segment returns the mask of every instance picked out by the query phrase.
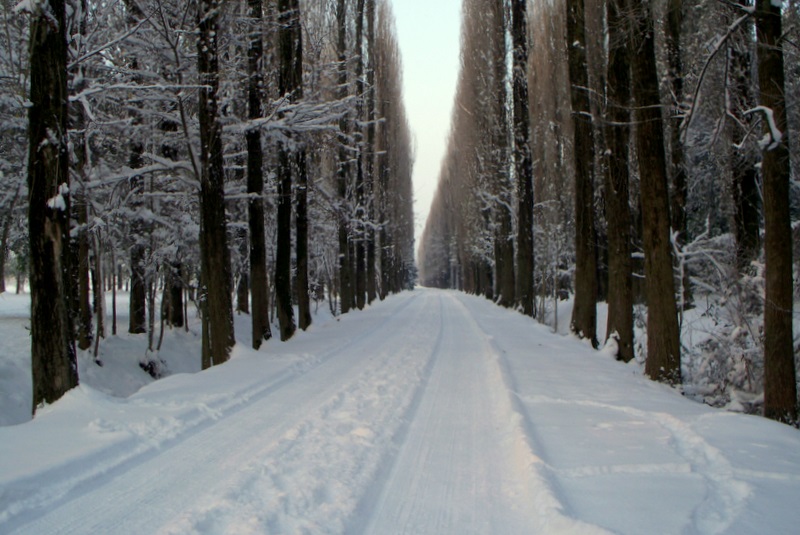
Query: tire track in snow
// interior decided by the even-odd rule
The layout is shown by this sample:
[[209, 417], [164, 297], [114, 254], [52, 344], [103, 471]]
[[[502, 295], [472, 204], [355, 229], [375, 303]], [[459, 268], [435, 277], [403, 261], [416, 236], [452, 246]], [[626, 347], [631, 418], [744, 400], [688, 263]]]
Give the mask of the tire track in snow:
[[[179, 450], [187, 442], [200, 439], [201, 435], [213, 435], [217, 427], [224, 427], [234, 418], [243, 417], [257, 405], [267, 402], [274, 397], [282, 398], [283, 393], [313, 374], [321, 374], [326, 367], [339, 367], [336, 361], [345, 360], [359, 348], [366, 348], [390, 338], [397, 330], [394, 323], [397, 315], [403, 313], [417, 301], [418, 295], [412, 294], [405, 297], [404, 302], [384, 317], [378, 316], [374, 327], [368, 324], [357, 338], [351, 338], [316, 357], [292, 366], [266, 384], [253, 381], [254, 386], [232, 392], [211, 406], [193, 407], [181, 415], [184, 419], [178, 430], [160, 442], [156, 440], [143, 440], [139, 437], [128, 438], [109, 447], [90, 453], [91, 461], [78, 459], [75, 464], [83, 467], [92, 466], [88, 472], [73, 471], [71, 465], [60, 466], [32, 477], [14, 482], [13, 489], [3, 489], [6, 495], [16, 493], [10, 501], [4, 500], [3, 529], [23, 529], [40, 524], [47, 512], [57, 507], [68, 506], [116, 479], [122, 478], [156, 457], [169, 454], [171, 450]], [[110, 497], [103, 497], [99, 503], [112, 508], [114, 500], [124, 503], [124, 494], [147, 493], [148, 482], [138, 488]], [[86, 531], [85, 519], [76, 519], [75, 525], [61, 524], [45, 531], [65, 533]], [[346, 377], [350, 368], [339, 369], [339, 376]], [[308, 403], [308, 399], [298, 399], [298, 407], [303, 402]], [[334, 380], [327, 388], [336, 388]], [[31, 532], [39, 532], [39, 528], [33, 527]], [[158, 436], [158, 431], [154, 429], [151, 434]], [[158, 504], [148, 504], [158, 510]], [[128, 509], [136, 509], [129, 504]]]
[[535, 415], [525, 408], [524, 403], [554, 404], [589, 407], [617, 412], [648, 422], [653, 422], [666, 431], [671, 441], [671, 448], [686, 463], [632, 464], [581, 467], [562, 470], [552, 466], [546, 458], [542, 460], [541, 471], [551, 474], [548, 479], [558, 490], [558, 478], [563, 477], [590, 477], [607, 474], [680, 474], [695, 473], [703, 479], [706, 489], [705, 499], [696, 505], [692, 514], [693, 524], [704, 534], [713, 535], [725, 532], [734, 522], [746, 505], [751, 491], [748, 484], [740, 480], [738, 472], [721, 452], [710, 444], [687, 423], [669, 414], [591, 400], [551, 398], [540, 394], [521, 397], [503, 348], [499, 346], [495, 339], [486, 333], [497, 352], [515, 408], [522, 416], [525, 431], [536, 451], [537, 433], [529, 418], [535, 420]]
[[400, 331], [382, 341], [383, 351], [375, 351], [367, 366], [337, 388], [335, 394], [292, 426], [237, 478], [228, 483], [221, 501], [216, 497], [188, 512], [160, 532], [173, 533], [219, 532], [234, 533], [251, 531], [261, 533], [351, 533], [346, 527], [358, 503], [362, 503], [393, 444], [394, 430], [402, 425], [424, 383], [436, 343], [423, 335], [415, 339], [410, 335], [431, 323], [425, 311], [420, 311], [415, 323], [408, 321]]
[[502, 383], [502, 391], [506, 392], [505, 410], [513, 428], [515, 460], [523, 474], [527, 477], [527, 490], [536, 513], [536, 533], [545, 533], [603, 535], [611, 533], [600, 527], [569, 516], [567, 503], [560, 492], [557, 479], [553, 478], [551, 468], [545, 459], [538, 453], [541, 449], [536, 438], [536, 434], [527, 416], [527, 412], [516, 394], [518, 390], [505, 355], [505, 350], [497, 344], [495, 337], [489, 334], [480, 324], [469, 307], [464, 302], [464, 295], [459, 295], [457, 299], [458, 304], [466, 313], [475, 332], [479, 332], [490, 351], [497, 375], [497, 380]]
[[572, 477], [585, 477], [608, 473], [643, 473], [647, 474], [696, 473], [705, 481], [707, 492], [706, 498], [696, 506], [693, 514], [694, 524], [704, 534], [717, 534], [725, 532], [733, 523], [746, 504], [751, 491], [747, 483], [736, 478], [739, 472], [719, 450], [711, 445], [688, 424], [669, 414], [644, 410], [589, 400], [566, 400], [537, 395], [526, 399], [532, 403], [541, 404], [584, 406], [622, 413], [642, 420], [655, 422], [670, 434], [673, 449], [681, 457], [687, 460], [686, 464], [616, 465], [612, 467], [589, 467], [560, 470], [553, 467], [548, 468], [555, 474]]

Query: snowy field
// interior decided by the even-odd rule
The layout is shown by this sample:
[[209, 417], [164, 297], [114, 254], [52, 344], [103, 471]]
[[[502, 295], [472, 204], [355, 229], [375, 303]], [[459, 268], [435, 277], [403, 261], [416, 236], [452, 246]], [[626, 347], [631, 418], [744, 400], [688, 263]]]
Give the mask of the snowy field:
[[320, 314], [311, 329], [285, 344], [271, 341], [258, 353], [248, 349], [246, 316], [237, 317], [239, 340], [230, 363], [196, 374], [200, 356], [197, 328], [169, 334], [159, 355], [172, 375], [154, 383], [138, 367], [147, 338], [123, 335], [101, 343], [103, 368], [81, 355], [82, 385], [29, 421], [30, 383], [26, 296], [0, 295], [0, 427], [0, 533], [229, 534], [498, 534], [617, 533], [634, 534], [797, 533], [800, 525], [800, 431], [760, 418], [713, 409], [686, 399], [672, 389], [643, 378], [639, 364], [621, 364], [579, 342], [479, 298], [452, 292], [420, 289], [336, 319]]

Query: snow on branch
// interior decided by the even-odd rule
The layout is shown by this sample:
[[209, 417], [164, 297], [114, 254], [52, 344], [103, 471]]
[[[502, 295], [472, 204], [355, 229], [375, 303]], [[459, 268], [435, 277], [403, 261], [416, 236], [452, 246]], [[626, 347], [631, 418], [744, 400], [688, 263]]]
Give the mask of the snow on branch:
[[743, 115], [748, 115], [761, 112], [767, 121], [769, 130], [758, 144], [762, 150], [773, 150], [779, 146], [783, 138], [783, 134], [775, 122], [774, 112], [771, 108], [764, 106], [758, 106], [750, 110], [747, 110]]

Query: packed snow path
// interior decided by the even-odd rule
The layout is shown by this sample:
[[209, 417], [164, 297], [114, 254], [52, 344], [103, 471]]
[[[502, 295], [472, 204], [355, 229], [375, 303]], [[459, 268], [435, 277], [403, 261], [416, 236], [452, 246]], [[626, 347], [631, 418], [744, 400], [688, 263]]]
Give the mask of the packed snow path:
[[165, 533], [529, 534], [544, 533], [791, 533], [800, 525], [800, 432], [763, 419], [716, 411], [684, 399], [673, 390], [642, 378], [637, 366], [619, 364], [573, 339], [557, 336], [516, 313], [500, 309], [481, 299], [451, 292], [418, 289], [314, 328], [286, 344], [271, 341], [265, 351], [253, 352], [238, 346], [231, 362], [199, 374], [174, 376], [152, 384], [127, 400], [110, 398], [84, 385], [25, 425], [0, 428], [0, 533]]

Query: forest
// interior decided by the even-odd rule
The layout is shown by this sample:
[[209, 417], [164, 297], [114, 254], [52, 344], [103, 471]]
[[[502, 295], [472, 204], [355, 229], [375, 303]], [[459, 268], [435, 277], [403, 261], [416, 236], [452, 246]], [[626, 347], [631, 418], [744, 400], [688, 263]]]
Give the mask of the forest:
[[[6, 291], [6, 278], [16, 278], [17, 293], [30, 286], [33, 409], [54, 401], [78, 383], [76, 352], [93, 351], [99, 366], [98, 346], [118, 329], [147, 335], [149, 360], [142, 367], [156, 377], [161, 370], [157, 355], [165, 330], [186, 327], [189, 313], [202, 316], [202, 366], [206, 368], [227, 361], [234, 342], [233, 313], [251, 314], [254, 348], [273, 337], [270, 325], [280, 326], [274, 337], [286, 340], [312, 322], [311, 306], [328, 306], [333, 314], [345, 313], [413, 285], [415, 274], [411, 176], [414, 150], [402, 98], [402, 68], [391, 6], [386, 0], [242, 0], [238, 1], [130, 0], [2, 0], [0, 47], [0, 293]], [[116, 293], [130, 291], [129, 325], [117, 325]]]
[[[793, 303], [800, 293], [794, 251], [800, 243], [797, 180], [800, 151], [797, 134], [800, 123], [800, 4], [795, 0], [463, 0], [460, 71], [448, 145], [431, 211], [419, 247], [419, 272], [422, 285], [463, 290], [480, 295], [553, 326], [560, 302], [572, 300], [571, 332], [597, 348], [602, 344], [621, 361], [640, 360], [648, 377], [683, 389], [684, 394], [718, 407], [746, 399], [739, 409], [789, 423], [797, 423], [797, 385]], [[598, 339], [598, 302], [607, 306], [606, 340]], [[691, 343], [690, 322], [706, 324], [701, 343]]]

